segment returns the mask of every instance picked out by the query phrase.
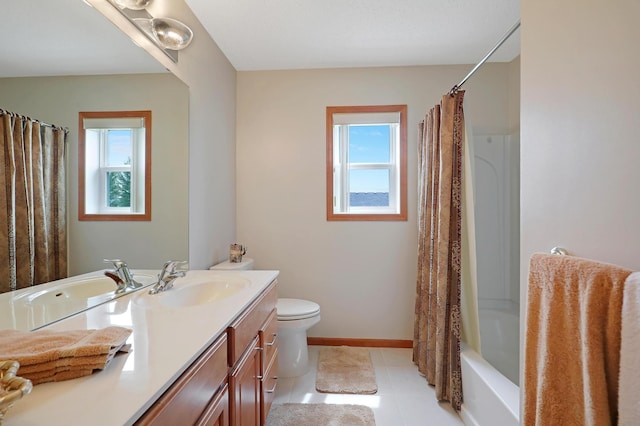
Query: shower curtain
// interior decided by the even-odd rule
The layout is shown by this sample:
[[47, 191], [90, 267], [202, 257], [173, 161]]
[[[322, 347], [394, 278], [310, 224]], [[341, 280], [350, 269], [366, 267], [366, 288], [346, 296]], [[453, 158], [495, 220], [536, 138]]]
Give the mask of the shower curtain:
[[47, 124], [0, 109], [0, 227], [0, 293], [14, 290], [66, 277], [67, 271], [66, 199], [65, 192], [65, 145], [67, 130]]
[[418, 193], [418, 268], [414, 327], [413, 360], [418, 366], [419, 371], [426, 376], [428, 383], [434, 385], [437, 399], [449, 401], [456, 411], [460, 410], [463, 398], [460, 359], [461, 311], [461, 257], [463, 248], [462, 229], [462, 180], [464, 164], [464, 137], [463, 90], [443, 96], [441, 104], [431, 110], [420, 127]]

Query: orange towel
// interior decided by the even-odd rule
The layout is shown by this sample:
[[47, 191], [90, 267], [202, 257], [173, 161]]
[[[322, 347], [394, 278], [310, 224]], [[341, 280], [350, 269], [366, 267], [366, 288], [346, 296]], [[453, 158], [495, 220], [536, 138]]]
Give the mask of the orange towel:
[[42, 377], [37, 377], [29, 378], [31, 381], [33, 386], [44, 383], [51, 382], [57, 382], [61, 381], [74, 379], [93, 374], [94, 370], [92, 369], [78, 369], [72, 370], [59, 372], [55, 373]]
[[524, 396], [522, 425], [615, 425], [617, 421], [617, 396], [620, 358], [621, 312], [625, 279], [633, 272], [614, 265], [569, 256], [534, 254], [530, 262], [525, 343], [523, 392]]
[[90, 374], [97, 369], [104, 369], [118, 351], [126, 351], [130, 348], [125, 343], [132, 330], [119, 327], [108, 327], [100, 330], [79, 330], [59, 332], [47, 330], [41, 330], [30, 332], [26, 332], [15, 330], [0, 330], [0, 359], [15, 360], [20, 363], [19, 376], [31, 380], [34, 385], [45, 382], [66, 380]]
[[25, 375], [47, 371], [64, 371], [76, 368], [76, 367], [89, 368], [90, 366], [95, 369], [100, 368], [99, 365], [104, 365], [112, 359], [116, 352], [128, 352], [130, 345], [125, 345], [120, 348], [114, 348], [110, 353], [97, 355], [85, 356], [77, 356], [63, 357], [56, 360], [43, 362], [38, 364], [20, 365], [20, 375], [24, 377]]

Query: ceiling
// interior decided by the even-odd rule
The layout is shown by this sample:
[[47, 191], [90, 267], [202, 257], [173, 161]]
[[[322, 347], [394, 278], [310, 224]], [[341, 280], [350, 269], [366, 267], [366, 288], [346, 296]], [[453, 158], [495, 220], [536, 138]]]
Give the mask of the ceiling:
[[[387, 66], [461, 64], [477, 63], [520, 18], [520, 0], [240, 0], [185, 0], [236, 69], [249, 70]], [[519, 54], [519, 31], [492, 56], [492, 61], [509, 62]]]
[[0, 17], [0, 77], [87, 75], [133, 73], [157, 73], [166, 71], [153, 57], [136, 45], [122, 32], [96, 10], [80, 0], [13, 1], [10, 6], [5, 7]]
[[[237, 70], [255, 70], [454, 64], [476, 64], [520, 18], [520, 0], [336, 0], [309, 1], [295, 0], [185, 0], [207, 30]], [[80, 0], [15, 1], [0, 18], [0, 77], [167, 72], [157, 61], [136, 45], [98, 12]], [[507, 62], [519, 54], [519, 30], [514, 35], [492, 56], [491, 61]]]

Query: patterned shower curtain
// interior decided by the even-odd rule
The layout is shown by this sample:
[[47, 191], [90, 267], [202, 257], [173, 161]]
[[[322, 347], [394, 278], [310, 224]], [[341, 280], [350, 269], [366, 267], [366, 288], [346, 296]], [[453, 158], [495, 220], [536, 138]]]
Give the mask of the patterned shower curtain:
[[27, 287], [67, 276], [66, 196], [65, 191], [65, 145], [67, 130], [58, 127], [44, 124], [36, 120], [5, 111], [0, 109], [0, 278], [0, 293]]
[[434, 385], [437, 399], [450, 401], [456, 411], [460, 410], [463, 399], [460, 360], [460, 319], [462, 228], [462, 180], [464, 135], [463, 90], [443, 96], [441, 104], [432, 108], [420, 126], [418, 185], [418, 272], [414, 327], [413, 360], [421, 373], [425, 375], [429, 384]]

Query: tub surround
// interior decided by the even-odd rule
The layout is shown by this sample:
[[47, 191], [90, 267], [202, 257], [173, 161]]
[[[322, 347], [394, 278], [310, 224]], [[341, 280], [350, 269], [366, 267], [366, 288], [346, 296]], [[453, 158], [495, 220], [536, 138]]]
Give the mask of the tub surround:
[[[111, 326], [129, 327], [134, 331], [127, 342], [133, 345], [130, 353], [116, 356], [106, 369], [86, 377], [63, 382], [42, 384], [35, 387], [32, 393], [13, 407], [5, 420], [5, 426], [32, 424], [48, 424], [51, 418], [60, 418], [78, 424], [109, 425], [119, 424], [130, 425], [140, 418], [171, 385], [227, 328], [263, 291], [278, 275], [278, 271], [190, 271], [187, 277], [201, 278], [208, 273], [213, 277], [228, 274], [245, 278], [250, 281], [250, 285], [220, 302], [178, 308], [158, 307], [151, 308], [146, 304], [139, 303], [142, 293], [136, 292], [95, 307], [45, 327], [57, 331], [100, 328]], [[177, 289], [180, 285], [179, 279], [175, 284]]]

